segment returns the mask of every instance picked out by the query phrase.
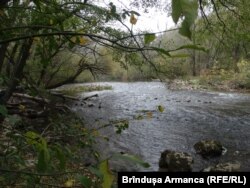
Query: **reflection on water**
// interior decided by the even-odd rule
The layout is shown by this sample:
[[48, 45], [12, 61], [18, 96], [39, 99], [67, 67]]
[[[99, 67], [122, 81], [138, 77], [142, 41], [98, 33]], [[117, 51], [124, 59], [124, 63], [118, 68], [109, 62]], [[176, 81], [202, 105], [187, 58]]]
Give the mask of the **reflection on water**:
[[[91, 99], [90, 102], [94, 104], [93, 108], [78, 105], [73, 107], [91, 126], [98, 126], [108, 122], [109, 120], [124, 119], [129, 119], [129, 129], [125, 130], [121, 135], [115, 135], [113, 126], [102, 130], [102, 134], [110, 138], [109, 142], [102, 141], [101, 146], [103, 154], [109, 157], [112, 153], [119, 152], [131, 153], [139, 156], [152, 165], [149, 170], [158, 170], [158, 162], [160, 154], [163, 150], [168, 149], [187, 152], [193, 155], [195, 162], [193, 166], [195, 171], [198, 171], [210, 164], [214, 164], [220, 162], [234, 161], [236, 160], [242, 162], [242, 171], [250, 171], [250, 95], [231, 93], [188, 91], [170, 91], [161, 82], [147, 82], [125, 83], [113, 82], [111, 83], [94, 83], [100, 85], [112, 85], [113, 90], [87, 93], [79, 95], [83, 97], [97, 93], [100, 97]], [[228, 151], [224, 156], [208, 161], [202, 159], [194, 153], [193, 144], [203, 139], [216, 139], [222, 142]], [[113, 166], [117, 170], [138, 170], [137, 167], [130, 166], [126, 164], [118, 163]], [[157, 110], [158, 105], [163, 106], [165, 110], [162, 113]], [[137, 119], [139, 114], [142, 118]], [[150, 111], [150, 115], [146, 114]]]

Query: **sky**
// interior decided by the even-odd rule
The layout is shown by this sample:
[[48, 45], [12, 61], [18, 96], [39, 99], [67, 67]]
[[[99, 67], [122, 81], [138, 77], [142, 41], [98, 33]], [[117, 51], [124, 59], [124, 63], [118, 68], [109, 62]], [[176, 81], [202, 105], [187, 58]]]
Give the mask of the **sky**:
[[[148, 8], [148, 13], [145, 13], [143, 9], [138, 9], [134, 7], [131, 7], [130, 4], [133, 0], [95, 0], [103, 6], [108, 6], [111, 1], [117, 8], [117, 10], [127, 9], [128, 10], [132, 10], [137, 12], [140, 13], [140, 16], [136, 16], [137, 20], [137, 23], [133, 26], [133, 30], [136, 31], [143, 31], [145, 30], [151, 32], [160, 32], [174, 27], [175, 25], [172, 20], [172, 18], [168, 16], [166, 12], [158, 10], [155, 9], [157, 8]], [[129, 17], [127, 17], [125, 23], [130, 29], [131, 25], [129, 21]]]

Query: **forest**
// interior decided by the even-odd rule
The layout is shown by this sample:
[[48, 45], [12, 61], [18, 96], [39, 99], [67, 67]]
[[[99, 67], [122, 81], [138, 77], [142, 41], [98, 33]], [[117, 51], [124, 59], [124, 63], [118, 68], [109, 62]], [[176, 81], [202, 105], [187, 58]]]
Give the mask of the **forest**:
[[[246, 147], [242, 151], [241, 159], [245, 165], [245, 171], [250, 170], [250, 165], [246, 159], [250, 156], [249, 139], [249, 131], [250, 77], [250, 0], [139, 0], [129, 1], [128, 6], [117, 0], [0, 0], [0, 171], [0, 184], [4, 187], [117, 187], [117, 170], [112, 169], [112, 160], [124, 161], [147, 169], [152, 165], [146, 157], [136, 152], [119, 151], [102, 154], [102, 143], [113, 139], [123, 143], [122, 135], [132, 127], [133, 131], [133, 123], [139, 121], [147, 123], [160, 118], [164, 122], [181, 120], [180, 116], [186, 119], [179, 123], [172, 123], [186, 126], [185, 122], [199, 124], [207, 121], [226, 115], [220, 122], [239, 124], [242, 129], [237, 134], [235, 144], [245, 136]], [[174, 26], [158, 32], [136, 29], [143, 14], [151, 9], [162, 12], [173, 20]], [[201, 119], [188, 119], [190, 115], [176, 109], [182, 116], [176, 115], [175, 120], [164, 119], [174, 112], [170, 105], [186, 109], [203, 108], [204, 104], [208, 113], [205, 117], [197, 112]], [[148, 106], [133, 107], [137, 101], [132, 101], [131, 92], [137, 100], [146, 95], [143, 105], [151, 96]], [[203, 133], [202, 128], [197, 128], [199, 134], [193, 141], [199, 141]], [[231, 147], [237, 153], [240, 149], [232, 144], [227, 149], [229, 154]], [[219, 138], [226, 129], [220, 127], [218, 135], [212, 138]], [[125, 105], [123, 111], [116, 110], [116, 102], [119, 107]], [[230, 98], [220, 99], [221, 96], [235, 97], [236, 103]], [[107, 133], [114, 132], [115, 136], [109, 138]], [[226, 142], [232, 138], [230, 130]], [[216, 108], [212, 105], [217, 102], [220, 107]], [[167, 90], [162, 88], [160, 84], [167, 86]], [[115, 93], [117, 88], [122, 92]], [[104, 116], [97, 120], [98, 115]], [[194, 100], [194, 106], [189, 107]]]

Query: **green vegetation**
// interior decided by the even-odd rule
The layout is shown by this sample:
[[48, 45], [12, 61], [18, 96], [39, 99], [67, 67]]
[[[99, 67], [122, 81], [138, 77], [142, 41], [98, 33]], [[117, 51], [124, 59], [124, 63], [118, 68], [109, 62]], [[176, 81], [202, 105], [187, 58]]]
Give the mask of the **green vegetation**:
[[[92, 148], [99, 134], [97, 130], [86, 129], [82, 120], [75, 116], [63, 102], [49, 90], [69, 83], [98, 80], [120, 80], [124, 81], [143, 80], [151, 80], [157, 78], [172, 80], [178, 78], [196, 80], [190, 82], [197, 85], [225, 86], [238, 89], [250, 89], [250, 37], [249, 33], [250, 19], [249, 10], [250, 0], [233, 1], [207, 0], [202, 1], [190, 0], [172, 0], [171, 9], [162, 5], [168, 5], [166, 1], [152, 0], [137, 0], [133, 2], [134, 8], [143, 7], [145, 10], [153, 6], [157, 8], [164, 7], [172, 17], [178, 28], [160, 33], [153, 33], [144, 31], [135, 32], [132, 27], [137, 24], [137, 19], [140, 13], [126, 8], [120, 9], [115, 4], [111, 2], [104, 6], [95, 1], [41, 0], [0, 0], [0, 7], [0, 148], [0, 185], [7, 187], [98, 187], [110, 188], [115, 180], [114, 173], [109, 170], [108, 162], [112, 157], [102, 160], [99, 153]], [[74, 88], [64, 92], [71, 94], [96, 90], [112, 89], [108, 87], [95, 86], [97, 87], [82, 87]], [[108, 124], [115, 127], [118, 134], [129, 127], [128, 120], [121, 120]], [[150, 166], [136, 157], [126, 154], [119, 157], [138, 163], [144, 167]], [[93, 163], [87, 165], [84, 157], [95, 159]], [[157, 106], [158, 111], [163, 112], [164, 106]], [[146, 117], [151, 118], [153, 113], [148, 112]], [[142, 119], [142, 114], [135, 119]], [[128, 19], [131, 25], [126, 25]]]

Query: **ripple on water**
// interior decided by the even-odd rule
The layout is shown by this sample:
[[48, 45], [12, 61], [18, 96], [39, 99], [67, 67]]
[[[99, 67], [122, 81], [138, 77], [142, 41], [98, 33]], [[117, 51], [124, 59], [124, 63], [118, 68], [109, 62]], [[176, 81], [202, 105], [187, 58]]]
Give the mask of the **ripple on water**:
[[[96, 92], [100, 96], [90, 101], [97, 104], [102, 102], [102, 109], [96, 107], [90, 108], [85, 108], [78, 106], [74, 107], [79, 114], [84, 117], [86, 121], [92, 125], [97, 124], [92, 119], [99, 119], [97, 127], [111, 119], [128, 119], [130, 123], [130, 127], [122, 135], [116, 135], [111, 127], [101, 130], [102, 133], [110, 138], [110, 142], [101, 142], [101, 147], [105, 155], [109, 156], [113, 153], [118, 152], [122, 152], [131, 153], [139, 156], [151, 164], [150, 170], [158, 170], [158, 161], [160, 157], [160, 153], [166, 149], [169, 149], [191, 153], [194, 157], [195, 161], [194, 166], [194, 171], [198, 171], [207, 166], [219, 162], [226, 162], [234, 160], [238, 160], [242, 163], [243, 171], [250, 171], [250, 163], [249, 159], [250, 153], [250, 96], [245, 94], [212, 92], [186, 91], [171, 91], [167, 89], [165, 85], [159, 82], [145, 82], [125, 83], [113, 82], [109, 83], [106, 82], [102, 83], [93, 83], [100, 85], [111, 85], [114, 90]], [[221, 157], [210, 161], [205, 161], [195, 154], [193, 147], [194, 144], [203, 139], [217, 139], [227, 148], [228, 152]], [[135, 170], [135, 166], [114, 162], [113, 167], [118, 170], [119, 169]], [[163, 114], [157, 110], [158, 105], [164, 106]], [[137, 115], [142, 115], [143, 119], [137, 121], [134, 117]], [[151, 112], [150, 118], [147, 117], [147, 111]], [[240, 155], [234, 155], [235, 151], [239, 151]], [[82, 97], [88, 95], [83, 93]]]

